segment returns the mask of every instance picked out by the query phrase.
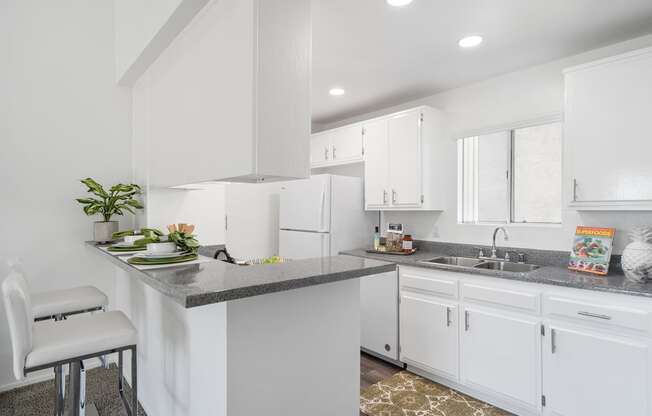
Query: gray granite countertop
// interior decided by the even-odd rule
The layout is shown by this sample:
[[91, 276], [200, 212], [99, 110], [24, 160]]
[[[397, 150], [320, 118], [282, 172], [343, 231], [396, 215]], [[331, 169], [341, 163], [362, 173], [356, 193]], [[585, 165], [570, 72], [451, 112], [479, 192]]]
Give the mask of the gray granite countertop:
[[240, 266], [215, 260], [199, 264], [181, 265], [173, 265], [163, 268], [141, 270], [100, 249], [94, 242], [87, 242], [87, 246], [117, 266], [129, 272], [133, 276], [187, 308], [228, 301], [349, 279], [391, 271], [396, 269], [395, 263], [341, 255], [329, 257], [290, 261], [282, 264]]
[[600, 276], [571, 271], [559, 266], [544, 266], [528, 273], [520, 273], [474, 268], [460, 268], [455, 266], [436, 264], [425, 264], [420, 261], [442, 256], [451, 255], [440, 252], [426, 250], [418, 251], [414, 255], [403, 256], [388, 254], [367, 253], [365, 249], [343, 251], [341, 254], [362, 258], [386, 261], [401, 265], [444, 270], [470, 274], [474, 274], [534, 283], [539, 283], [614, 293], [647, 297], [652, 297], [652, 283], [636, 283], [628, 281], [621, 272], [612, 272], [606, 276]]

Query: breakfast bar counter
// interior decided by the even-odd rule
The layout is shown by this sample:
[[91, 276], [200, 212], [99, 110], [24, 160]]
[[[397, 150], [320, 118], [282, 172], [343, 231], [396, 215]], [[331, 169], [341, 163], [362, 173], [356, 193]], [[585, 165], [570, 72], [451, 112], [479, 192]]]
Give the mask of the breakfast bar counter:
[[92, 243], [86, 245], [115, 266], [115, 294], [111, 304], [129, 317], [138, 331], [138, 378], [139, 398], [148, 415], [188, 415], [245, 416], [258, 414], [283, 416], [326, 415], [354, 416], [359, 414], [359, 383], [360, 311], [359, 277], [373, 275], [395, 270], [393, 263], [347, 256], [339, 256], [293, 261], [281, 264], [240, 266], [204, 258], [197, 264], [179, 264], [156, 268], [142, 268], [132, 265]]

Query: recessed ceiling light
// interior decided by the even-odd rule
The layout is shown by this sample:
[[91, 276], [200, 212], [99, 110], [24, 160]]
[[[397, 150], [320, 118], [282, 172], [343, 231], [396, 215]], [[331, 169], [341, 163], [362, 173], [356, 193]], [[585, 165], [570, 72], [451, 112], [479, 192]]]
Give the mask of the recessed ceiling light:
[[471, 35], [473, 36], [468, 36], [463, 38], [459, 40], [458, 45], [463, 48], [469, 48], [477, 46], [483, 42], [483, 40], [482, 36], [476, 35]]
[[340, 96], [345, 94], [345, 90], [341, 88], [337, 87], [335, 87], [330, 89], [329, 94], [333, 96]]
[[392, 6], [396, 7], [400, 7], [405, 6], [411, 3], [414, 0], [387, 0], [387, 3]]

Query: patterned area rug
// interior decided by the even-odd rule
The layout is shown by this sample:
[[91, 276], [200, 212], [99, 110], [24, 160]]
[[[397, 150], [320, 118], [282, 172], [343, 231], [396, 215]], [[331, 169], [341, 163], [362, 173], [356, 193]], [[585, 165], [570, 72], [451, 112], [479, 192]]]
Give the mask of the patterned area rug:
[[369, 416], [507, 416], [511, 414], [446, 387], [405, 371], [402, 371], [389, 378], [377, 383], [362, 391], [360, 401], [360, 411]]

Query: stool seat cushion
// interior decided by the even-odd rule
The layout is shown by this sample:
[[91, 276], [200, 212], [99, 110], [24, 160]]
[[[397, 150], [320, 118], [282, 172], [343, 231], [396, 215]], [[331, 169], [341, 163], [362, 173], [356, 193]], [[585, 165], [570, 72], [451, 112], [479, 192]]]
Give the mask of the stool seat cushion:
[[99, 314], [78, 316], [64, 321], [45, 321], [33, 323], [33, 339], [32, 350], [27, 356], [25, 362], [25, 368], [31, 368], [118, 348], [136, 345], [137, 341], [137, 332], [128, 318], [118, 310]]
[[83, 286], [69, 289], [59, 290], [35, 294], [32, 294], [32, 309], [35, 318], [41, 318], [48, 317], [60, 314], [64, 314], [102, 307], [108, 305], [108, 298], [102, 291], [92, 286]]

